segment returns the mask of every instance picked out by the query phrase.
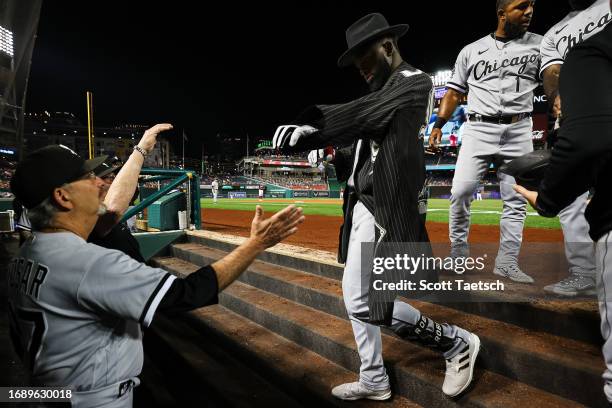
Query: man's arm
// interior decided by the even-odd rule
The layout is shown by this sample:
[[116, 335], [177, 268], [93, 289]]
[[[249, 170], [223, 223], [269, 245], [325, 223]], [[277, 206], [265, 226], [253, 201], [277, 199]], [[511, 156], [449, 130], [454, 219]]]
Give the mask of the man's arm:
[[438, 117], [432, 129], [429, 139], [429, 147], [433, 149], [437, 148], [441, 142], [442, 136], [442, 128], [450, 118], [462, 99], [464, 94], [454, 89], [449, 87], [441, 102], [438, 113]]
[[160, 303], [158, 310], [171, 313], [190, 310], [216, 303], [218, 293], [228, 286], [244, 272], [257, 256], [267, 248], [272, 247], [297, 231], [297, 226], [305, 220], [301, 209], [294, 206], [288, 207], [269, 218], [264, 220], [262, 207], [257, 206], [256, 213], [252, 221], [250, 238], [225, 257], [191, 274], [186, 279], [176, 279]]
[[415, 71], [402, 70], [400, 66], [396, 81], [393, 85], [347, 103], [334, 105], [318, 105], [309, 108], [298, 118], [298, 122], [310, 124], [319, 130], [300, 138], [296, 145], [287, 151], [299, 151], [310, 150], [331, 145], [338, 146], [344, 146], [352, 144], [356, 139], [363, 138], [382, 139], [387, 128], [397, 110], [404, 107], [426, 108], [429, 102], [433, 86], [430, 78], [425, 74]]
[[559, 80], [561, 68], [560, 64], [549, 65], [544, 71], [543, 74], [543, 85], [545, 93], [548, 99], [552, 104], [552, 112], [555, 117], [559, 117], [561, 114], [561, 102], [559, 94]]
[[290, 206], [274, 215], [268, 219], [264, 220], [262, 207], [256, 206], [256, 213], [251, 225], [251, 232], [250, 237], [247, 241], [225, 257], [211, 265], [216, 271], [219, 287], [219, 291], [221, 291], [236, 279], [253, 261], [256, 257], [267, 248], [272, 247], [297, 231], [297, 226], [305, 220], [300, 207]]
[[429, 149], [436, 150], [441, 142], [442, 136], [442, 129], [446, 123], [451, 117], [464, 95], [468, 93], [468, 79], [470, 70], [469, 65], [469, 56], [470, 54], [469, 47], [464, 47], [457, 57], [452, 73], [451, 77], [447, 83], [447, 91], [443, 99], [439, 108], [438, 117], [432, 129], [429, 139]]
[[[113, 226], [117, 224], [127, 209], [137, 187], [138, 179], [144, 160], [144, 155], [135, 150], [132, 153], [117, 175], [110, 187], [106, 195], [104, 202], [107, 209], [107, 213], [99, 219], [94, 232], [99, 236], [103, 236], [107, 234]], [[153, 149], [157, 141], [157, 136], [162, 132], [172, 129], [172, 125], [168, 124], [158, 124], [146, 130], [138, 145], [139, 147], [148, 153]]]

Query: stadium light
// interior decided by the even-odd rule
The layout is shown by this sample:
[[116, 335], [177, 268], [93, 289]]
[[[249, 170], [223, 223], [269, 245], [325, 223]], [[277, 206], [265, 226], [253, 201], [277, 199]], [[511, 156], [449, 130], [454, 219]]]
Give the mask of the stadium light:
[[434, 75], [431, 76], [434, 86], [445, 86], [446, 84], [450, 79], [452, 75], [452, 71], [450, 70], [444, 70], [436, 72]]
[[13, 41], [13, 33], [9, 30], [5, 29], [4, 27], [0, 26], [0, 51], [6, 53], [12, 58], [14, 54]]

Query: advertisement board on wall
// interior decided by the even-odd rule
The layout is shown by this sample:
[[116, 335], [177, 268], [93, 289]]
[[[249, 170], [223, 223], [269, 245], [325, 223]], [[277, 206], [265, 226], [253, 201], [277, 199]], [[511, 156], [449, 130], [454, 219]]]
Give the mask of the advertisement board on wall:
[[247, 198], [247, 194], [246, 191], [232, 191], [228, 193], [228, 197], [231, 199], [236, 198]]
[[293, 191], [293, 197], [301, 197], [305, 198], [309, 197], [309, 191]]
[[271, 192], [265, 195], [271, 198], [285, 198], [285, 193], [284, 191], [282, 192]]

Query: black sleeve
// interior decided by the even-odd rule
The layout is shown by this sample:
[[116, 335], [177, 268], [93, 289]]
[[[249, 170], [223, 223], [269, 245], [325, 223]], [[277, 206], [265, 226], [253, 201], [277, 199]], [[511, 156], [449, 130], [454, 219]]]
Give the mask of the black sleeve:
[[171, 286], [160, 303], [157, 310], [169, 314], [187, 311], [206, 306], [218, 303], [218, 285], [216, 273], [212, 266], [208, 265], [182, 279], [175, 279]]
[[550, 165], [540, 186], [536, 206], [539, 213], [544, 216], [554, 216], [592, 186], [601, 167], [602, 159], [612, 151], [612, 90], [612, 62], [609, 54], [594, 36], [592, 39], [573, 49], [562, 69], [560, 83], [561, 96], [565, 120], [559, 132], [558, 140], [553, 150]]
[[[331, 145], [336, 146], [346, 146], [361, 138], [368, 138], [381, 142], [391, 121], [398, 110], [407, 107], [419, 108], [428, 106], [432, 99], [432, 82], [429, 76], [418, 71], [400, 66], [390, 79], [388, 85], [379, 90], [347, 103], [332, 105], [319, 105], [310, 107], [298, 117], [298, 123], [313, 125], [318, 131], [300, 139], [295, 147], [286, 149], [290, 152], [306, 151]], [[423, 118], [425, 124], [430, 118]]]

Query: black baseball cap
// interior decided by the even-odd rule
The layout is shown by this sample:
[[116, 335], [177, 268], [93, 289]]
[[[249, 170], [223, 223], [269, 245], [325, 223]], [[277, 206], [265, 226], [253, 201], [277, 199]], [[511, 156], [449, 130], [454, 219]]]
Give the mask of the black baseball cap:
[[108, 164], [108, 159], [107, 162], [104, 162], [100, 164], [100, 166], [93, 170], [97, 177], [103, 178], [114, 172], [115, 172], [121, 169], [122, 165], [112, 165]]
[[14, 174], [10, 182], [11, 191], [26, 208], [30, 209], [38, 205], [44, 200], [51, 195], [54, 189], [63, 185], [77, 180], [81, 177], [97, 168], [103, 162], [107, 159], [106, 155], [89, 160], [85, 160], [72, 150], [62, 145], [51, 145], [35, 151], [26, 156], [17, 166]]

